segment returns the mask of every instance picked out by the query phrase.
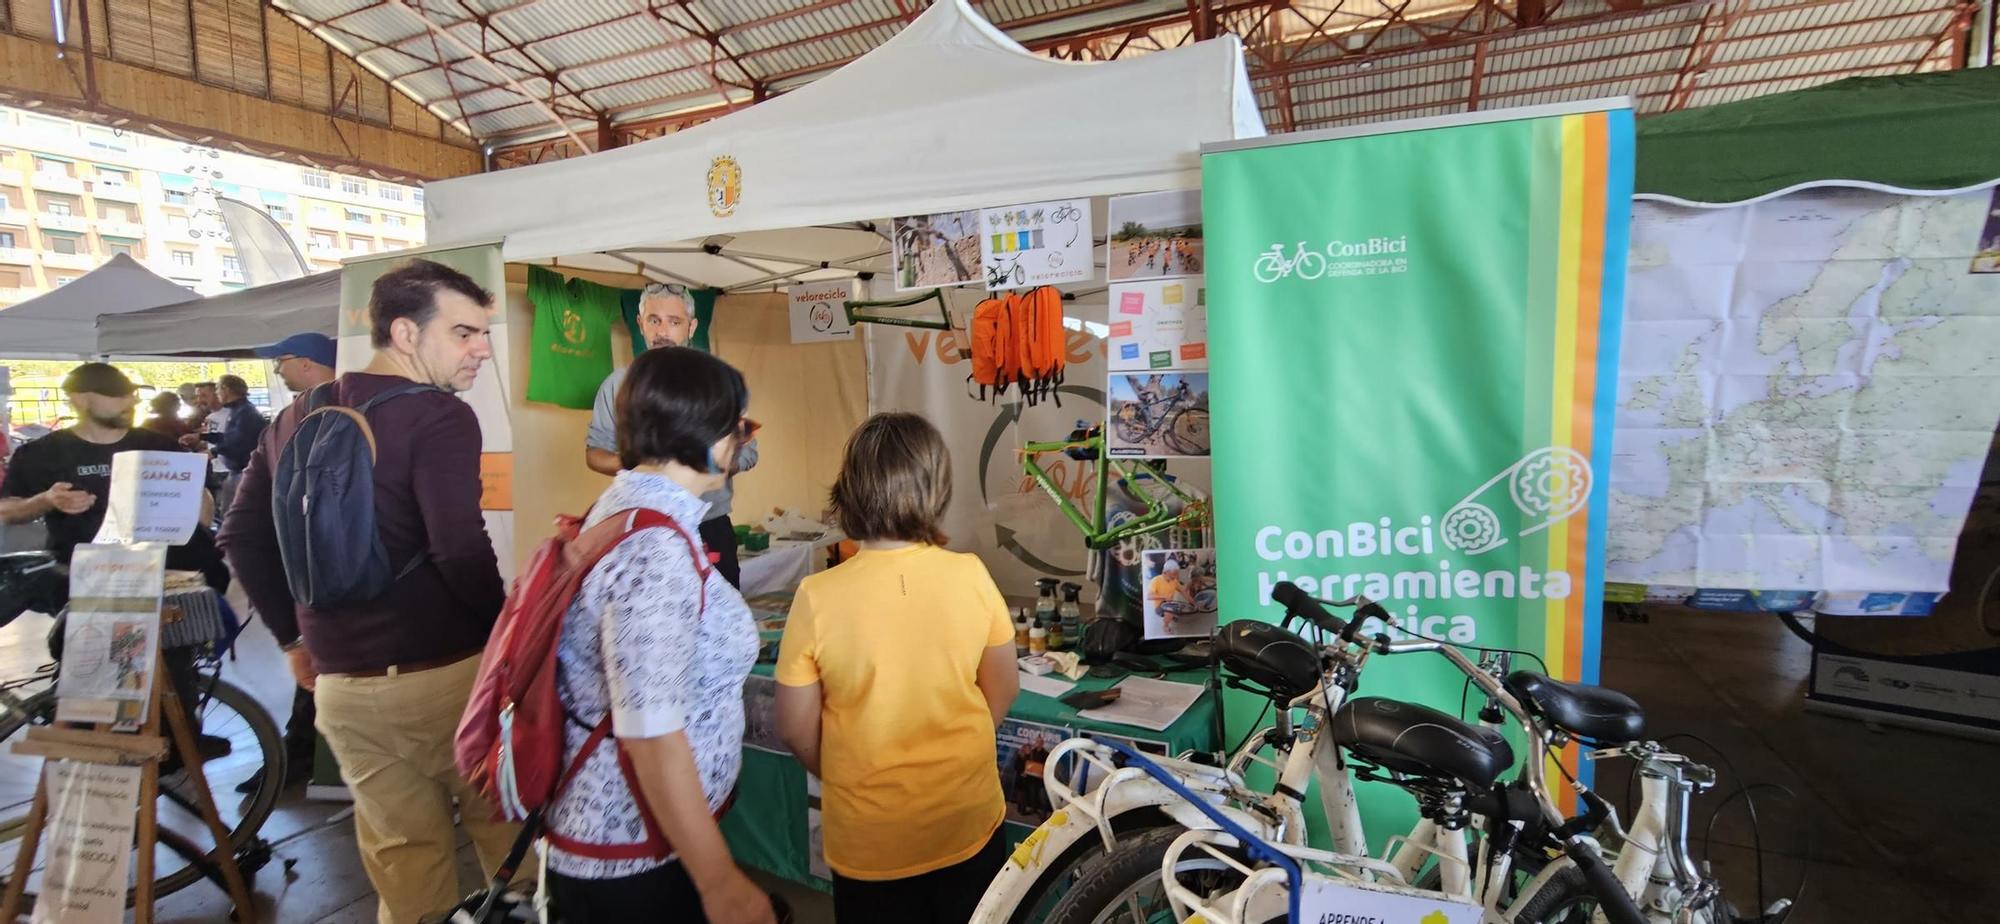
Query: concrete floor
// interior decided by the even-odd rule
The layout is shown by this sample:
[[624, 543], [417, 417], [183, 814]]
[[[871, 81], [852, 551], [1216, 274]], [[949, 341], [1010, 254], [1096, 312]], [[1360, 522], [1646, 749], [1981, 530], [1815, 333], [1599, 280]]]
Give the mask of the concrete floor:
[[[1796, 799], [1766, 788], [1756, 792], [1765, 851], [1766, 901], [1805, 889], [1792, 921], [1801, 924], [1878, 920], [1960, 922], [2000, 920], [2000, 877], [1993, 874], [1992, 830], [2000, 826], [2000, 807], [1989, 788], [2000, 765], [2000, 745], [1804, 713], [1801, 708], [1808, 649], [1771, 617], [1651, 607], [1647, 621], [1607, 623], [1602, 680], [1635, 696], [1648, 708], [1650, 737], [1686, 732], [1710, 741], [1729, 759], [1713, 758], [1723, 784], [1699, 805], [1693, 830], [1700, 835], [1718, 803], [1740, 783], [1773, 783], [1789, 788]], [[289, 794], [265, 829], [279, 857], [253, 881], [260, 921], [281, 924], [373, 921], [374, 899], [353, 847], [352, 822], [337, 804], [307, 802], [298, 792]], [[1709, 855], [1733, 902], [1746, 911], [1756, 904], [1753, 841], [1738, 798], [1715, 828]], [[289, 706], [290, 682], [268, 633], [253, 625], [225, 673], [253, 692], [281, 722]], [[0, 631], [0, 678], [18, 676], [47, 656], [41, 640], [47, 622], [29, 616]], [[160, 901], [157, 919], [164, 924], [226, 921], [228, 902], [216, 889], [201, 883]], [[830, 902], [821, 894], [788, 884], [768, 882], [792, 901], [801, 924], [831, 921]], [[1600, 773], [1599, 790], [1618, 805], [1624, 799], [1625, 775], [1614, 765]], [[1705, 761], [1703, 745], [1680, 739], [1670, 745]], [[477, 884], [468, 849], [462, 851], [464, 887]]]

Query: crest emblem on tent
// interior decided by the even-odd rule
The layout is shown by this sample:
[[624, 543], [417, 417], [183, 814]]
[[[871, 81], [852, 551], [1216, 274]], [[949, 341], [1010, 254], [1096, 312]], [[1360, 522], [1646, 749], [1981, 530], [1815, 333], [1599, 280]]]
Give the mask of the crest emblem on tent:
[[732, 214], [740, 201], [742, 186], [742, 171], [736, 160], [730, 156], [717, 156], [712, 162], [707, 174], [708, 203], [712, 213], [717, 217], [727, 217]]

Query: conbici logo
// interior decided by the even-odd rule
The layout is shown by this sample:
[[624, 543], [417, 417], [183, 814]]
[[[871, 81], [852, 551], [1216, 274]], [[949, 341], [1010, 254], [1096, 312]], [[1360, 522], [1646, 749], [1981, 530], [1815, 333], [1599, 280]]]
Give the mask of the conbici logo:
[[[1344, 261], [1406, 255], [1408, 251], [1408, 235], [1394, 237], [1372, 237], [1360, 242], [1333, 241], [1317, 249], [1308, 249], [1305, 241], [1297, 241], [1289, 257], [1282, 243], [1275, 243], [1257, 257], [1253, 265], [1253, 273], [1260, 282], [1268, 284], [1293, 276], [1306, 280], [1315, 280], [1327, 275], [1330, 269], [1343, 266], [1330, 260]], [[1359, 275], [1347, 273], [1336, 273], [1336, 275]]]

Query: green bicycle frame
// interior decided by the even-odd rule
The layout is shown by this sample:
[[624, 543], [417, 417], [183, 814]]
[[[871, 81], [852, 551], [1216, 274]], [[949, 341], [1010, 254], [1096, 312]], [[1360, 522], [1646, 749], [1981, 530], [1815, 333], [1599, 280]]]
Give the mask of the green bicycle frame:
[[[1083, 535], [1089, 550], [1102, 551], [1126, 540], [1170, 529], [1182, 523], [1187, 512], [1199, 501], [1146, 461], [1138, 459], [1112, 459], [1106, 454], [1104, 435], [1100, 434], [1085, 439], [1026, 443], [1023, 469], [1056, 503], [1066, 517]], [[1039, 461], [1041, 455], [1052, 452], [1065, 452], [1073, 449], [1094, 450], [1097, 479], [1093, 496], [1094, 513], [1086, 515], [1060, 488]], [[1107, 500], [1114, 466], [1122, 480], [1131, 486], [1130, 493], [1144, 502], [1148, 508], [1144, 513], [1114, 528], [1107, 525]], [[1177, 513], [1168, 507], [1169, 498], [1180, 499], [1184, 512]], [[1165, 490], [1141, 488], [1141, 482], [1149, 482]]]

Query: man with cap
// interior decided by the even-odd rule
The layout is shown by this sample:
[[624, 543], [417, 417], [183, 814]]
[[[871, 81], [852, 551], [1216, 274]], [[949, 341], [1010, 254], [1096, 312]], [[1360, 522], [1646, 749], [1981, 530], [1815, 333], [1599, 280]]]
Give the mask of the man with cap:
[[335, 370], [336, 344], [332, 338], [321, 333], [304, 332], [291, 335], [269, 346], [255, 350], [256, 355], [273, 361], [275, 370], [287, 389], [297, 396], [315, 387], [333, 381], [336, 376]]
[[[15, 524], [44, 519], [47, 535], [46, 548], [66, 564], [77, 544], [93, 541], [107, 509], [112, 457], [128, 450], [182, 451], [172, 437], [133, 426], [136, 387], [120, 370], [106, 363], [92, 362], [79, 365], [68, 374], [62, 385], [77, 415], [76, 424], [21, 446], [9, 460], [4, 484], [0, 484], [0, 522]], [[187, 544], [169, 550], [168, 568], [201, 571], [226, 586], [228, 574], [207, 530], [200, 528]]]
[[[287, 337], [269, 346], [255, 349], [256, 355], [273, 361], [274, 370], [288, 390], [300, 398], [313, 388], [335, 381], [336, 342], [329, 336], [313, 332], [301, 332]], [[316, 756], [315, 707], [312, 690], [296, 686], [292, 709], [285, 730], [287, 785], [310, 777]], [[237, 792], [253, 793], [262, 778], [260, 773], [238, 785]]]

